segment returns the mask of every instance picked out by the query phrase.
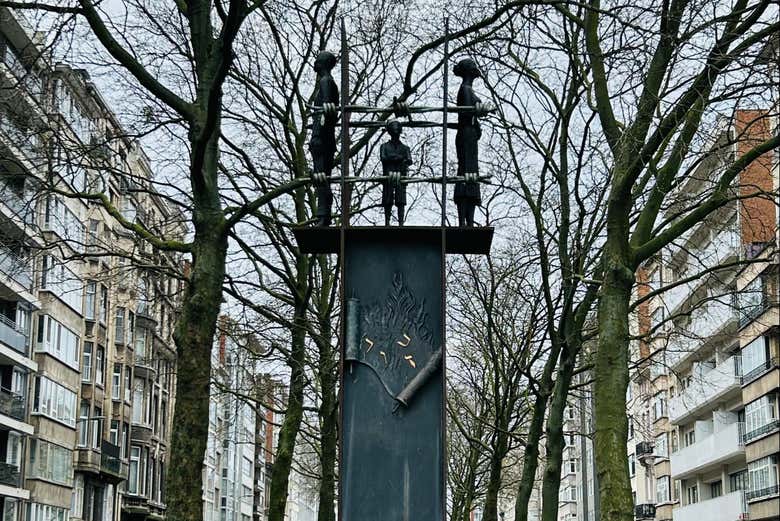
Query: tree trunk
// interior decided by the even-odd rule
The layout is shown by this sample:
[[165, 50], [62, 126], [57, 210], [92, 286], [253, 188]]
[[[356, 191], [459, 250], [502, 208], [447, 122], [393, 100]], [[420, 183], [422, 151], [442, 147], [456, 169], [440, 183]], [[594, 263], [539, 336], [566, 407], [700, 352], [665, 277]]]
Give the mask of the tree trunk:
[[295, 304], [290, 356], [288, 362], [291, 371], [289, 385], [289, 391], [286, 410], [280, 430], [270, 478], [271, 479], [268, 509], [268, 521], [284, 521], [289, 481], [296, 441], [302, 420], [304, 391], [306, 381], [304, 372], [306, 341], [306, 292], [308, 281], [308, 257], [300, 254], [296, 260], [296, 279]]
[[634, 281], [634, 272], [630, 267], [625, 253], [627, 242], [620, 239], [620, 233], [616, 233], [617, 237], [608, 237], [604, 255], [604, 276], [598, 308], [599, 334], [594, 373], [595, 423], [595, 462], [598, 473], [601, 521], [633, 521], [633, 502], [626, 456], [628, 422], [626, 412], [626, 393], [629, 380], [628, 363], [629, 330], [628, 321], [630, 296]]
[[496, 444], [490, 458], [488, 481], [486, 492], [482, 521], [498, 521], [498, 496], [500, 491], [502, 480], [503, 460], [507, 452], [508, 436], [505, 425], [500, 425], [496, 433]]
[[[202, 504], [202, 481], [203, 459], [207, 448], [211, 354], [221, 302], [227, 250], [227, 238], [224, 232], [224, 218], [216, 189], [202, 194], [196, 200], [193, 220], [195, 229], [191, 271], [174, 336], [177, 352], [176, 395], [171, 437], [170, 461], [167, 474], [167, 518], [172, 521], [189, 521], [203, 519]], [[215, 180], [218, 151], [215, 137], [207, 147], [202, 171], [196, 175]]]
[[531, 422], [527, 435], [523, 457], [523, 467], [515, 503], [515, 521], [528, 521], [528, 507], [536, 480], [536, 472], [538, 468], [539, 446], [542, 434], [553, 372], [556, 366], [560, 349], [559, 345], [553, 344], [549, 357], [545, 364], [534, 404]]
[[[335, 490], [336, 464], [338, 437], [338, 407], [336, 394], [338, 373], [334, 348], [331, 343], [332, 337], [332, 328], [329, 313], [320, 323], [320, 338], [318, 342], [319, 352], [319, 365], [318, 369], [321, 391], [321, 402], [319, 410], [320, 428], [320, 458], [321, 476], [319, 487], [318, 521], [335, 521]], [[323, 291], [323, 299], [328, 302], [328, 292]]]
[[567, 343], [562, 350], [561, 366], [558, 372], [549, 409], [546, 432], [546, 460], [542, 488], [542, 521], [558, 521], [559, 497], [562, 463], [562, 454], [565, 444], [563, 429], [564, 414], [567, 403], [566, 401], [570, 387], [577, 356], [578, 349]]

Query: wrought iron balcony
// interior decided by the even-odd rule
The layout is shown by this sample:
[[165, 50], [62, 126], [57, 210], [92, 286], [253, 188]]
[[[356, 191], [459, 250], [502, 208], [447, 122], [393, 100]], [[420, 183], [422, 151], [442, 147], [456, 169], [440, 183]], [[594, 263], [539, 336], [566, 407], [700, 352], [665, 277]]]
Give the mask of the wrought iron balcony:
[[656, 506], [653, 504], [641, 504], [635, 506], [635, 518], [638, 520], [650, 519], [654, 519], [656, 512]]
[[653, 442], [646, 441], [642, 441], [637, 443], [635, 449], [636, 457], [641, 461], [654, 458], [654, 446]]
[[7, 389], [0, 389], [0, 413], [18, 420], [24, 421], [25, 417], [25, 398]]
[[122, 472], [121, 451], [120, 447], [103, 439], [101, 442], [101, 470], [105, 472], [119, 476], [121, 476]]
[[20, 486], [20, 474], [18, 466], [12, 464], [6, 463], [0, 463], [0, 484], [1, 484], [17, 488]]

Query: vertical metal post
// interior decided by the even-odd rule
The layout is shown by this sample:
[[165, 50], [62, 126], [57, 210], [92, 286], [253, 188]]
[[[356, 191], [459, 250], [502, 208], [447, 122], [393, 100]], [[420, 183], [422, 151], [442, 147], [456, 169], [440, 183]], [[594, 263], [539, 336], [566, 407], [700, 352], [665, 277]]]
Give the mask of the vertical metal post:
[[351, 187], [344, 181], [349, 175], [349, 153], [350, 147], [349, 124], [349, 114], [347, 108], [350, 96], [349, 87], [349, 58], [344, 17], [342, 17], [340, 25], [341, 47], [341, 184], [341, 197], [342, 213], [341, 226], [346, 228], [349, 224], [350, 216]]
[[447, 177], [447, 171], [448, 157], [447, 159], [448, 137], [448, 71], [449, 49], [449, 20], [448, 16], [445, 20], [444, 56], [443, 61], [443, 86], [442, 139], [442, 169], [441, 212], [441, 226], [446, 227]]

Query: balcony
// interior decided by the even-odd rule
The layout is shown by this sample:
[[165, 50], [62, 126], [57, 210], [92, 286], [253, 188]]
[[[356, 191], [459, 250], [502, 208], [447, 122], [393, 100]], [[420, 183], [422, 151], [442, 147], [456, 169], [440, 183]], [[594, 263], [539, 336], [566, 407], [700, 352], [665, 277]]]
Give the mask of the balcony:
[[737, 491], [719, 497], [677, 508], [673, 510], [673, 521], [697, 521], [723, 519], [724, 520], [731, 520], [746, 519], [747, 509], [745, 499], [745, 495], [743, 491]]
[[653, 504], [640, 504], [635, 506], [635, 518], [638, 520], [651, 519], [655, 519], [656, 510], [656, 506]]
[[15, 488], [19, 488], [21, 481], [20, 472], [18, 466], [7, 463], [0, 463], [0, 484]]
[[0, 314], [0, 341], [23, 355], [27, 355], [27, 337], [22, 331], [18, 329], [16, 323], [8, 318], [4, 315]]
[[671, 454], [671, 474], [673, 479], [685, 479], [700, 472], [707, 467], [724, 464], [731, 460], [736, 459], [744, 455], [744, 423], [739, 422], [727, 425], [721, 430], [676, 452]]
[[771, 486], [760, 489], [755, 490], [751, 490], [746, 493], [746, 497], [748, 501], [750, 501], [761, 498], [766, 498], [780, 494], [780, 485], [776, 484]]
[[0, 242], [0, 271], [20, 285], [26, 290], [30, 290], [32, 286], [32, 269], [31, 265], [6, 245]]
[[101, 472], [118, 481], [120, 481], [126, 478], [126, 471], [123, 467], [121, 459], [121, 451], [120, 447], [103, 439], [101, 442], [101, 460], [100, 464]]
[[732, 391], [737, 391], [741, 389], [741, 382], [739, 357], [733, 356], [726, 359], [719, 365], [707, 372], [695, 376], [691, 384], [680, 394], [671, 399], [669, 403], [669, 420], [674, 424], [680, 424], [684, 419], [692, 417], [700, 411], [703, 407], [716, 400], [721, 399]]
[[744, 438], [744, 442], [748, 443], [765, 435], [776, 430], [780, 429], [780, 420], [776, 419], [766, 424], [745, 433]]
[[654, 443], [646, 441], [643, 441], [636, 444], [635, 453], [638, 460], [643, 463], [647, 460], [653, 461], [654, 457]]
[[25, 398], [6, 389], [0, 389], [0, 413], [16, 420], [23, 421], [25, 420], [26, 411], [25, 404]]
[[780, 367], [780, 357], [771, 357], [757, 367], [753, 368], [748, 372], [744, 374], [743, 379], [743, 386], [745, 386], [751, 382], [755, 380], [771, 369], [776, 367]]

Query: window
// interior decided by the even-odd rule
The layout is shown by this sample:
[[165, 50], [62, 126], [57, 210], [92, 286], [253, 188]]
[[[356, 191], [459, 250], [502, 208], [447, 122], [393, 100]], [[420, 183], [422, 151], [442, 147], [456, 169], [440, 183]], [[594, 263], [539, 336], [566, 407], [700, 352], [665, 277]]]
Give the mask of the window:
[[129, 456], [130, 449], [129, 438], [129, 424], [126, 422], [122, 422], [122, 446], [124, 458], [127, 459]]
[[96, 252], [98, 250], [99, 242], [99, 226], [100, 222], [94, 219], [90, 219], [88, 228], [87, 237], [87, 243], [88, 251], [92, 252]]
[[117, 307], [115, 313], [115, 334], [114, 339], [116, 344], [121, 344], [125, 343], [125, 307]]
[[81, 517], [83, 513], [84, 491], [84, 477], [82, 474], [78, 474], [74, 480], [71, 502], [71, 514], [75, 517]]
[[122, 364], [118, 363], [114, 363], [113, 368], [111, 386], [111, 398], [116, 401], [120, 400], [121, 395], [122, 379]]
[[692, 429], [684, 433], [684, 446], [687, 447], [694, 444], [696, 440], [695, 435], [695, 431], [696, 430]]
[[94, 343], [90, 342], [84, 342], [83, 356], [82, 365], [82, 381], [87, 382], [92, 382], [92, 360]]
[[64, 448], [39, 439], [30, 439], [30, 465], [29, 476], [34, 479], [42, 479], [58, 483], [67, 486], [71, 486], [73, 477], [72, 460], [72, 455], [71, 451]]
[[27, 513], [27, 521], [68, 521], [68, 513], [67, 509], [59, 507], [37, 503], [29, 503]]
[[670, 476], [663, 476], [656, 479], [656, 503], [663, 503], [671, 501], [670, 492]]
[[100, 443], [102, 435], [103, 415], [102, 408], [98, 407], [94, 407], [94, 412], [93, 417], [91, 422], [92, 426], [92, 448], [96, 449], [100, 449]]
[[729, 481], [730, 483], [729, 490], [733, 491], [744, 490], [748, 490], [748, 470], [742, 470], [735, 473], [729, 475]]
[[128, 474], [127, 491], [131, 494], [139, 494], [139, 482], [140, 474], [139, 469], [141, 448], [137, 446], [132, 446], [130, 450], [130, 460]]
[[96, 297], [97, 285], [95, 281], [89, 281], [86, 284], [85, 291], [84, 317], [89, 320], [95, 320], [95, 311]]
[[739, 314], [739, 321], [740, 325], [746, 324], [761, 313], [763, 309], [765, 296], [764, 293], [764, 281], [761, 277], [757, 277], [752, 281], [741, 291], [737, 295], [737, 302]]
[[138, 361], [142, 361], [146, 359], [147, 336], [147, 330], [144, 328], [137, 328], [135, 333], [134, 352], [135, 359]]
[[694, 504], [698, 502], [698, 485], [694, 485], [686, 488], [686, 492], [687, 498], [687, 504]]
[[41, 289], [52, 293], [70, 307], [81, 314], [82, 312], [82, 281], [70, 270], [61, 262], [51, 256], [43, 256], [43, 262], [41, 280]]
[[709, 484], [710, 488], [710, 497], [712, 498], [716, 498], [721, 496], [723, 492], [722, 491], [722, 481], [717, 481]]
[[572, 473], [576, 473], [577, 469], [577, 460], [573, 458], [569, 459], [569, 472]]
[[121, 448], [120, 431], [120, 424], [119, 420], [111, 419], [110, 423], [109, 442]]
[[751, 499], [777, 493], [778, 489], [778, 456], [774, 455], [765, 457], [749, 463], [748, 468], [748, 479], [749, 487], [747, 497]]
[[776, 428], [776, 424], [777, 416], [775, 407], [776, 405], [776, 395], [769, 394], [749, 403], [745, 407], [745, 437], [746, 441], [759, 437]]
[[101, 284], [100, 287], [99, 315], [99, 322], [105, 325], [107, 321], [109, 303], [108, 294], [108, 290], [106, 286]]
[[748, 381], [759, 374], [767, 367], [767, 363], [769, 359], [769, 337], [762, 336], [755, 339], [742, 348], [742, 373]]
[[78, 447], [87, 447], [89, 436], [89, 414], [90, 406], [88, 401], [82, 401], [80, 405], [78, 427]]
[[628, 438], [629, 440], [633, 439], [633, 438], [635, 434], [635, 429], [634, 422], [632, 417], [628, 417]]
[[662, 391], [654, 395], [653, 406], [653, 420], [655, 421], [661, 418], [666, 417], [666, 400], [665, 393], [666, 392]]
[[132, 368], [128, 365], [125, 369], [125, 376], [124, 380], [125, 384], [124, 389], [124, 400], [129, 403], [131, 401], [132, 385]]
[[85, 232], [85, 228], [80, 219], [71, 209], [67, 207], [62, 199], [55, 195], [51, 195], [46, 199], [45, 214], [45, 225], [46, 229], [53, 231], [62, 239], [66, 241], [75, 250], [79, 252], [83, 252], [83, 245]]
[[663, 322], [664, 316], [664, 309], [662, 306], [658, 306], [653, 312], [651, 316], [651, 328], [655, 328], [659, 326]]
[[133, 395], [132, 412], [132, 421], [137, 424], [146, 423], [144, 416], [144, 393], [145, 383], [143, 379], [139, 378], [135, 378], [134, 381]]
[[636, 459], [634, 454], [630, 454], [628, 458], [628, 461], [630, 477], [634, 477], [636, 474]]
[[101, 386], [104, 385], [105, 377], [105, 360], [104, 358], [105, 350], [103, 346], [98, 346], [96, 351], [95, 364], [95, 379], [97, 384]]
[[667, 432], [655, 437], [654, 452], [655, 455], [664, 458], [669, 458], [668, 436]]
[[125, 345], [133, 345], [134, 341], [135, 315], [133, 312], [128, 310], [128, 318], [127, 327], [125, 328], [126, 332], [126, 336]]
[[80, 341], [79, 336], [74, 332], [53, 318], [47, 315], [41, 315], [38, 319], [38, 326], [35, 352], [46, 352], [75, 370], [79, 370], [79, 355], [78, 348]]
[[55, 382], [50, 380], [44, 376], [37, 376], [35, 383], [35, 394], [33, 411], [66, 424], [72, 427], [76, 427], [76, 394], [68, 389]]

